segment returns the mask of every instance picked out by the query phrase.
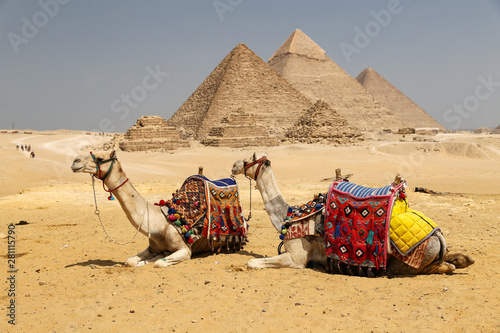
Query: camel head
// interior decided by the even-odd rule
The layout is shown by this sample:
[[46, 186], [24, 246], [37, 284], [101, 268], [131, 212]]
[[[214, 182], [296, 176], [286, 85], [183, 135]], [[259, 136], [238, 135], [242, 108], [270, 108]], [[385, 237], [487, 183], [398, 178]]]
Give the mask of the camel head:
[[89, 173], [96, 176], [101, 179], [106, 178], [117, 161], [116, 153], [114, 150], [110, 152], [100, 152], [92, 153], [92, 152], [88, 155], [76, 157], [72, 164], [71, 168], [75, 173], [80, 172]]
[[236, 161], [233, 165], [232, 170], [232, 175], [243, 174], [255, 180], [256, 180], [259, 172], [263, 166], [270, 166], [270, 161], [266, 158], [268, 157], [267, 153], [255, 153], [249, 158], [245, 159]]

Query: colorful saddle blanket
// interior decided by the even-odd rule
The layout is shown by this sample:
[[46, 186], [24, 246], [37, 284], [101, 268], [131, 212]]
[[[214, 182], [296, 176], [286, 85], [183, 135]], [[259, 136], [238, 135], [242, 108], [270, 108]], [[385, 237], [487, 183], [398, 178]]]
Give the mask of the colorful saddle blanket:
[[186, 179], [180, 189], [173, 193], [173, 199], [166, 202], [161, 207], [168, 220], [176, 226], [180, 233], [184, 235], [187, 242], [191, 244], [202, 236], [216, 241], [233, 240], [237, 239], [241, 242], [246, 235], [247, 229], [245, 221], [242, 215], [237, 184], [235, 180], [228, 178], [215, 181], [211, 181], [204, 176], [194, 175]]
[[390, 236], [391, 242], [400, 254], [405, 256], [409, 254], [438, 230], [440, 230], [437, 224], [420, 212], [409, 208], [408, 204], [405, 199], [399, 199], [395, 202], [390, 224]]
[[280, 235], [280, 239], [291, 239], [318, 234], [315, 221], [311, 220], [310, 217], [323, 212], [325, 208], [326, 198], [326, 194], [321, 193], [314, 196], [313, 200], [306, 203], [306, 204], [299, 206], [290, 206], [288, 209], [287, 216], [284, 221], [282, 228], [282, 234]]
[[325, 246], [327, 257], [353, 266], [385, 269], [387, 265], [388, 234], [393, 205], [404, 185], [402, 184], [396, 185], [392, 184], [381, 188], [370, 188], [344, 181], [336, 181], [330, 187], [327, 198], [325, 214]]

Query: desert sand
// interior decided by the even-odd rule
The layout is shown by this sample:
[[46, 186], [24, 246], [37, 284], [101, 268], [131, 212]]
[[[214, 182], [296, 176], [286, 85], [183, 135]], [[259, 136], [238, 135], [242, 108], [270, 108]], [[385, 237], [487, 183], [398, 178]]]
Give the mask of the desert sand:
[[[156, 269], [151, 265], [138, 268], [123, 267], [124, 260], [147, 248], [147, 237], [139, 235], [129, 244], [120, 247], [107, 239], [95, 214], [91, 177], [87, 174], [73, 174], [69, 166], [78, 154], [86, 154], [109, 138], [72, 131], [58, 131], [11, 134], [0, 133], [0, 243], [2, 248], [0, 308], [2, 313], [0, 327], [1, 332], [142, 332], [151, 331], [182, 332], [329, 332], [333, 331], [386, 332], [500, 332], [500, 295], [498, 259], [500, 255], [498, 243], [500, 215], [500, 135], [442, 134], [427, 137], [431, 142], [414, 142], [411, 136], [369, 134], [366, 142], [342, 147], [288, 144], [270, 148], [209, 148], [197, 145], [172, 152], [118, 152], [118, 157], [131, 182], [151, 202], [172, 198], [170, 194], [203, 165], [206, 177], [214, 179], [228, 177], [234, 161], [248, 157], [255, 151], [268, 153], [281, 191], [289, 204], [306, 203], [315, 193], [326, 192], [329, 183], [319, 180], [334, 176], [336, 167], [353, 174], [351, 181], [368, 186], [384, 186], [392, 181], [396, 173], [401, 173], [409, 185], [408, 196], [411, 207], [421, 211], [438, 223], [452, 252], [463, 252], [475, 258], [475, 264], [453, 274], [371, 279], [327, 274], [322, 267], [312, 266], [305, 269], [253, 270], [245, 268], [248, 259], [276, 255], [279, 238], [263, 208], [260, 192], [252, 188], [252, 216], [249, 232], [250, 241], [242, 252], [197, 255], [190, 260], [164, 269]], [[131, 238], [135, 231], [126, 218], [117, 201], [108, 201], [100, 183], [96, 183], [97, 200], [104, 224], [113, 238], [123, 242]], [[16, 277], [14, 298], [9, 296], [7, 245], [8, 224], [29, 223], [15, 226]], [[244, 215], [249, 213], [250, 183], [242, 175], [238, 177]], [[16, 144], [27, 143], [35, 150], [36, 158], [29, 158], [28, 153], [16, 150]], [[15, 298], [15, 325], [8, 324], [9, 302]], [[424, 187], [445, 194], [437, 195], [412, 192], [415, 187]]]

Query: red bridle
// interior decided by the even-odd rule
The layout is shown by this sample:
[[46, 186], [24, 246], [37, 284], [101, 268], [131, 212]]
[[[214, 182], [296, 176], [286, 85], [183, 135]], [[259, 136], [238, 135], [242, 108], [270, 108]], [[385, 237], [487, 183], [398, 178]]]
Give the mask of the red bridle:
[[266, 156], [263, 157], [248, 164], [247, 165], [245, 161], [244, 164], [244, 173], [247, 178], [246, 170], [251, 167], [255, 165], [258, 165], [255, 174], [254, 180], [256, 180], [261, 169], [262, 165], [270, 165], [270, 162]]

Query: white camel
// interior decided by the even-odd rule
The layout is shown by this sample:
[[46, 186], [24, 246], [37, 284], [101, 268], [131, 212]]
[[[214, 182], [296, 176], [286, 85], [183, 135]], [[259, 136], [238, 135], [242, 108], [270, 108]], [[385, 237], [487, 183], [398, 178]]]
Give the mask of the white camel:
[[[239, 160], [234, 163], [232, 170], [232, 175], [244, 174], [257, 182], [256, 186], [260, 192], [267, 212], [275, 229], [280, 233], [289, 206], [283, 197], [277, 185], [267, 154], [255, 154], [246, 160]], [[474, 263], [473, 259], [464, 254], [447, 254], [445, 239], [440, 232], [436, 232], [430, 239], [420, 268], [416, 269], [404, 263], [395, 257], [389, 256], [387, 266], [387, 272], [392, 275], [409, 275], [439, 273], [449, 273], [458, 268], [464, 268]], [[285, 253], [273, 257], [250, 260], [247, 265], [252, 268], [304, 268], [310, 260], [325, 265], [329, 271], [324, 244], [324, 236], [311, 235], [304, 237], [284, 240]], [[312, 217], [317, 227], [322, 222], [322, 214], [317, 214]]]
[[136, 255], [129, 258], [125, 261], [125, 266], [138, 267], [153, 262], [155, 267], [166, 267], [190, 259], [193, 253], [212, 251], [209, 242], [206, 238], [202, 237], [189, 246], [172, 223], [167, 222], [166, 217], [162, 212], [159, 206], [153, 205], [143, 198], [128, 179], [119, 162], [114, 151], [110, 152], [99, 152], [85, 156], [78, 156], [74, 161], [71, 167], [74, 172], [82, 172], [91, 174], [102, 180], [105, 185], [118, 200], [121, 206], [132, 225], [141, 233], [149, 238], [149, 246], [143, 251]]

